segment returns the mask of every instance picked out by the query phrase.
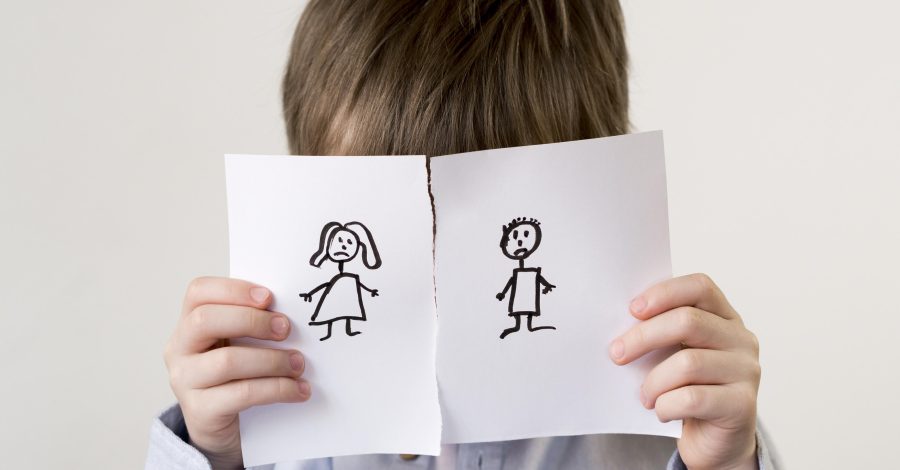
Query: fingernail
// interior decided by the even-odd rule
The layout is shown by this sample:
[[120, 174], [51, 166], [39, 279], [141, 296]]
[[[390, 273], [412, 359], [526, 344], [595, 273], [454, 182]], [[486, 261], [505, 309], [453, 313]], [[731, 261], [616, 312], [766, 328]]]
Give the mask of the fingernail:
[[305, 397], [309, 397], [311, 393], [311, 389], [309, 383], [304, 380], [299, 380], [298, 383], [298, 390], [301, 395]]
[[645, 408], [649, 408], [648, 402], [645, 394], [642, 388], [640, 391], [640, 395], [639, 397], [642, 404]]
[[288, 320], [286, 318], [279, 316], [274, 316], [271, 321], [271, 328], [274, 333], [279, 337], [284, 335], [287, 333], [289, 326]]
[[255, 286], [250, 289], [250, 295], [253, 300], [258, 303], [262, 303], [268, 298], [270, 294], [268, 289], [259, 286]]
[[611, 343], [609, 351], [612, 358], [616, 360], [620, 360], [624, 355], [624, 344], [621, 340], [617, 339]]
[[289, 356], [289, 360], [291, 368], [295, 371], [300, 371], [303, 367], [303, 359], [299, 353], [294, 353]]
[[639, 296], [632, 300], [630, 304], [630, 308], [631, 312], [636, 313], [640, 313], [646, 308], [647, 304], [646, 300], [641, 296]]

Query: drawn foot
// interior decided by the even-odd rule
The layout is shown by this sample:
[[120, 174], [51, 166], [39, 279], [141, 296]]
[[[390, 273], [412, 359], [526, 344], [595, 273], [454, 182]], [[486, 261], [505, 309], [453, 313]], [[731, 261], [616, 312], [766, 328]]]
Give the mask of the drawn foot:
[[320, 338], [320, 341], [323, 341], [331, 337], [332, 331], [332, 323], [328, 323], [327, 326], [328, 327], [326, 336], [325, 336], [322, 338]]
[[505, 338], [506, 336], [514, 332], [519, 330], [518, 326], [513, 328], [509, 328], [505, 330], [501, 333], [500, 338], [501, 339]]
[[538, 327], [531, 327], [530, 326], [529, 331], [534, 331], [546, 329], [556, 330], [556, 327], [552, 326], [540, 326]]
[[345, 330], [348, 336], [353, 336], [357, 335], [361, 333], [360, 331], [354, 332], [351, 329], [351, 324], [350, 320], [347, 320], [345, 326]]

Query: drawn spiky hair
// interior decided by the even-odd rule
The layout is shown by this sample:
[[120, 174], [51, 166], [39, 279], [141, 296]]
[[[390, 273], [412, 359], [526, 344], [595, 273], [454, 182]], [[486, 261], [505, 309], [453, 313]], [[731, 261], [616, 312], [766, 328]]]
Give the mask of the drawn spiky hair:
[[516, 228], [524, 224], [532, 224], [540, 230], [540, 222], [534, 218], [518, 217], [513, 219], [507, 224], [503, 226], [503, 233], [501, 241], [501, 247], [506, 245], [508, 242], [510, 233]]
[[517, 218], [512, 219], [510, 223], [505, 226], [504, 225], [504, 229], [510, 229], [516, 226], [521, 225], [525, 223], [529, 223], [538, 226], [541, 224], [536, 218], [517, 217]]

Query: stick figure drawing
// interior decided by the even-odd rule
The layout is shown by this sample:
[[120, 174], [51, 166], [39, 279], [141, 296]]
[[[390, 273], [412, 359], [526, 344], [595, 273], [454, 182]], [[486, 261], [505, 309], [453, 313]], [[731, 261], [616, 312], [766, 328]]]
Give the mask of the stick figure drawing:
[[329, 222], [322, 229], [318, 250], [311, 256], [310, 265], [319, 268], [326, 259], [338, 264], [338, 273], [327, 282], [316, 287], [307, 293], [299, 293], [300, 297], [307, 302], [311, 302], [315, 294], [324, 289], [309, 323], [311, 325], [327, 325], [327, 334], [320, 341], [330, 338], [334, 321], [346, 320], [346, 332], [348, 336], [359, 335], [361, 331], [352, 331], [351, 324], [352, 320], [366, 321], [366, 314], [361, 291], [366, 290], [372, 297], [378, 296], [378, 290], [369, 288], [360, 281], [359, 275], [344, 271], [344, 264], [354, 259], [361, 250], [363, 264], [370, 269], [376, 269], [381, 266], [381, 259], [371, 233], [368, 228], [359, 222], [351, 222], [344, 224]]
[[509, 224], [503, 226], [500, 246], [505, 256], [514, 260], [518, 260], [519, 266], [515, 270], [502, 291], [495, 296], [501, 302], [509, 290], [510, 294], [508, 305], [508, 315], [515, 319], [515, 325], [504, 330], [500, 335], [501, 339], [514, 332], [519, 331], [523, 315], [527, 317], [527, 325], [528, 331], [535, 331], [545, 329], [555, 330], [555, 326], [542, 326], [534, 327], [532, 323], [534, 318], [541, 315], [540, 304], [540, 294], [548, 294], [556, 286], [551, 284], [542, 276], [540, 267], [526, 268], [524, 264], [526, 258], [536, 251], [540, 244], [542, 235], [540, 224], [536, 219], [520, 217], [512, 220]]

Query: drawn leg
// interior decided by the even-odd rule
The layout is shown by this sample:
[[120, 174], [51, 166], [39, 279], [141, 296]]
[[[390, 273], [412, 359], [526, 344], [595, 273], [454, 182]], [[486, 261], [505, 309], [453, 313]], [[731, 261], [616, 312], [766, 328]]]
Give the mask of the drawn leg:
[[528, 330], [531, 331], [535, 331], [545, 329], [550, 329], [555, 330], [557, 329], [553, 326], [545, 326], [533, 327], [532, 325], [532, 321], [535, 315], [528, 315]]
[[346, 319], [346, 332], [348, 336], [354, 336], [362, 333], [359, 331], [355, 332], [351, 331], [351, 321], [350, 319]]
[[515, 326], [504, 330], [500, 336], [501, 339], [505, 338], [509, 334], [519, 330], [521, 325], [521, 315], [513, 315], [515, 319]]
[[327, 328], [327, 335], [324, 337], [320, 338], [320, 341], [323, 341], [331, 337], [332, 331], [333, 322], [328, 322], [327, 324], [326, 322]]

